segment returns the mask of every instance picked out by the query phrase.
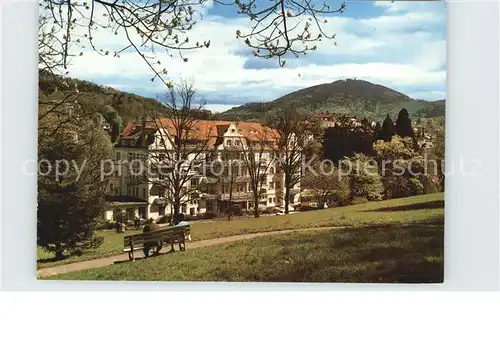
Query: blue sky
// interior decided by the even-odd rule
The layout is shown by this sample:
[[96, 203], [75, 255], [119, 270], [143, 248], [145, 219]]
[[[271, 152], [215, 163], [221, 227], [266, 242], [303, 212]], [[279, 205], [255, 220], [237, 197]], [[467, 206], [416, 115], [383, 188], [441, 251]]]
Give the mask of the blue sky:
[[[345, 12], [328, 18], [327, 31], [336, 34], [336, 47], [329, 41], [321, 41], [316, 52], [297, 58], [288, 58], [286, 67], [280, 68], [277, 61], [255, 58], [243, 43], [235, 38], [236, 29], [248, 29], [249, 19], [236, 14], [236, 8], [209, 4], [201, 10], [203, 15], [190, 34], [190, 40], [211, 40], [210, 48], [188, 53], [189, 62], [185, 63], [177, 55], [160, 57], [169, 72], [169, 78], [175, 82], [183, 78], [191, 79], [194, 83], [199, 97], [205, 99], [210, 110], [219, 111], [248, 102], [268, 101], [302, 88], [346, 78], [362, 79], [387, 86], [415, 98], [434, 100], [445, 98], [446, 66], [446, 25], [445, 4], [441, 2], [388, 2], [348, 1]], [[150, 82], [151, 73], [135, 52], [126, 52], [118, 59], [86, 52], [84, 56], [75, 58], [70, 69], [70, 75], [129, 92], [152, 97], [166, 90], [159, 82]], [[100, 35], [101, 46], [119, 45], [116, 35]], [[332, 7], [341, 1], [330, 1]], [[267, 0], [259, 0], [258, 4], [267, 3]]]

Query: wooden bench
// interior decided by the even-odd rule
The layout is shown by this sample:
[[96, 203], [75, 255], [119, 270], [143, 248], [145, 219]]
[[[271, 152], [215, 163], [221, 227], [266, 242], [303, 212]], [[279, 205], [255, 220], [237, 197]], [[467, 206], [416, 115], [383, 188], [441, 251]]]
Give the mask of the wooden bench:
[[135, 260], [134, 251], [143, 250], [144, 257], [149, 257], [151, 250], [153, 255], [158, 255], [164, 244], [173, 246], [171, 251], [175, 251], [174, 246], [177, 242], [180, 251], [185, 251], [185, 243], [186, 239], [190, 240], [190, 226], [188, 225], [180, 226], [166, 227], [157, 230], [139, 234], [124, 236], [124, 252], [128, 252], [129, 260]]

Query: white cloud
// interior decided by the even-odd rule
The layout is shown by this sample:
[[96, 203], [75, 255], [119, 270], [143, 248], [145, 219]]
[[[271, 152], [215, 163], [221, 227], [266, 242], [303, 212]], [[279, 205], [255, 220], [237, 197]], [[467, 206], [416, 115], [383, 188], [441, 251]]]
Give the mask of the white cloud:
[[214, 104], [208, 104], [203, 107], [215, 113], [215, 112], [219, 112], [218, 113], [226, 111], [234, 107], [239, 106], [237, 105], [232, 105]]
[[390, 13], [397, 13], [413, 11], [419, 11], [431, 9], [435, 6], [441, 6], [442, 0], [404, 0], [406, 1], [398, 0], [394, 1], [384, 0], [379, 1], [375, 1], [374, 5], [378, 7], [384, 8], [385, 12]]
[[[283, 68], [277, 68], [257, 69], [245, 68], [245, 61], [252, 57], [243, 57], [241, 52], [250, 50], [234, 36], [237, 29], [243, 30], [249, 24], [246, 18], [225, 18], [205, 16], [203, 20], [195, 26], [189, 35], [192, 41], [212, 40], [210, 48], [184, 53], [190, 62], [185, 63], [175, 55], [171, 57], [160, 53], [159, 58], [168, 71], [170, 80], [178, 81], [180, 77], [193, 78], [196, 88], [204, 95], [209, 105], [211, 96], [227, 96], [249, 102], [255, 100], [270, 100], [292, 90], [345, 78], [357, 78], [392, 87], [405, 87], [406, 92], [419, 92], [422, 96], [422, 87], [429, 86], [430, 95], [437, 96], [440, 92], [434, 91], [436, 86], [444, 85], [446, 77], [443, 67], [445, 63], [445, 40], [429, 28], [433, 26], [443, 26], [444, 20], [442, 11], [436, 11], [429, 7], [420, 7], [418, 11], [409, 11], [416, 5], [405, 2], [386, 3], [380, 2], [376, 4], [387, 8], [383, 15], [375, 18], [354, 19], [342, 16], [329, 19], [325, 29], [337, 34], [337, 46], [326, 40], [320, 43], [317, 54], [301, 57], [293, 62], [298, 64]], [[137, 54], [132, 52], [124, 52], [119, 59], [86, 51], [84, 56], [76, 58], [71, 69], [71, 75], [128, 90], [139, 90], [153, 94], [165, 89], [158, 81], [151, 83], [152, 73]], [[113, 42], [118, 37], [111, 34], [99, 38], [104, 44]]]

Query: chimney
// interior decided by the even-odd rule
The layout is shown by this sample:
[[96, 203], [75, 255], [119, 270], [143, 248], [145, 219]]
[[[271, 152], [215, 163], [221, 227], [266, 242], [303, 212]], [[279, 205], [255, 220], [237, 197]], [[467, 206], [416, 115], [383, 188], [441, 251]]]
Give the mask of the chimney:
[[145, 119], [146, 118], [142, 117], [141, 130], [141, 137], [142, 147], [146, 147], [146, 137], [145, 130], [146, 124]]

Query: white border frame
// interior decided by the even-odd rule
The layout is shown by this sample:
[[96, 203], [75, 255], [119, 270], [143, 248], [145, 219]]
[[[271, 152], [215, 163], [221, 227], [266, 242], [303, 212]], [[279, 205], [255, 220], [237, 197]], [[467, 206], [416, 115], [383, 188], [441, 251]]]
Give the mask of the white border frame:
[[1, 284], [4, 289], [13, 290], [268, 290], [499, 290], [499, 113], [499, 4], [495, 2], [453, 2], [447, 4], [447, 95], [446, 154], [447, 162], [480, 160], [479, 176], [455, 175], [447, 178], [445, 200], [445, 283], [432, 285], [380, 284], [288, 284], [230, 283], [108, 282], [53, 282], [36, 280], [36, 178], [23, 174], [23, 160], [36, 159], [37, 133], [36, 127], [37, 101], [37, 27], [38, 3], [33, 0], [5, 1], [1, 0], [0, 16], [2, 84], [1, 88], [2, 200]]

